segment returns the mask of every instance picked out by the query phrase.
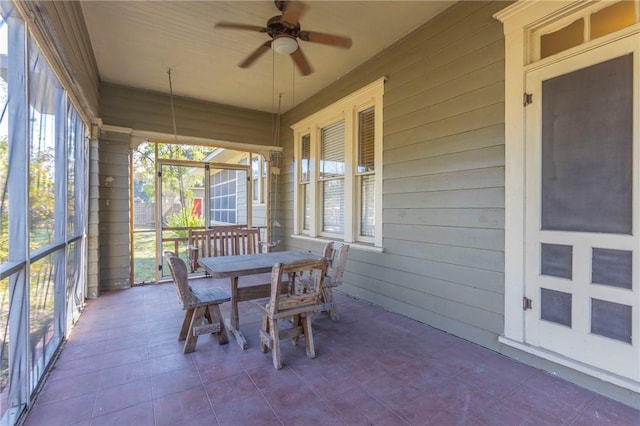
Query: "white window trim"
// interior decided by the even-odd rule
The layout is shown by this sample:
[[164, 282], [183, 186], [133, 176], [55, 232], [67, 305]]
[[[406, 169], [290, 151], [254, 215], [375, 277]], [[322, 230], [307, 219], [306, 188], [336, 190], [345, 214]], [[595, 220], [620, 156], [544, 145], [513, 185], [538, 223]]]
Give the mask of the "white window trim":
[[[382, 248], [382, 227], [383, 135], [382, 137], [384, 83], [387, 78], [383, 77], [375, 81], [291, 126], [294, 133], [294, 156], [295, 160], [294, 181], [294, 226], [293, 237], [302, 237], [314, 239], [325, 237], [335, 237], [335, 234], [326, 234], [319, 231], [319, 221], [321, 216], [317, 208], [319, 204], [318, 171], [319, 145], [320, 132], [322, 128], [342, 119], [345, 121], [345, 217], [343, 238], [345, 242], [352, 243], [365, 247], [370, 246]], [[357, 143], [357, 124], [358, 113], [372, 106], [375, 108], [374, 135], [375, 153], [375, 183], [374, 187], [375, 205], [375, 238], [358, 237], [359, 213], [357, 207], [357, 195], [355, 167], [355, 154]], [[300, 174], [300, 142], [303, 136], [310, 135], [311, 153], [309, 189], [314, 206], [309, 230], [303, 230], [303, 202], [299, 184]]]

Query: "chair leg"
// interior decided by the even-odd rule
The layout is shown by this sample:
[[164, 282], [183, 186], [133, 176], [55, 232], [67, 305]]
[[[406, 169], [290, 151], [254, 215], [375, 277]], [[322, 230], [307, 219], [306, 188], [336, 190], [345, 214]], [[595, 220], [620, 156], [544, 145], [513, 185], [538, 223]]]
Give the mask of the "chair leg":
[[330, 287], [324, 287], [322, 290], [322, 296], [323, 302], [330, 306], [330, 307], [327, 311], [331, 320], [334, 321], [338, 321], [340, 318], [339, 314], [335, 305], [332, 288]]
[[277, 324], [277, 320], [273, 319], [269, 319], [270, 334], [271, 338], [273, 364], [276, 369], [281, 369], [282, 365], [280, 347], [280, 342], [278, 328]]
[[207, 307], [208, 317], [211, 323], [219, 322], [220, 326], [220, 332], [216, 334], [218, 334], [218, 341], [219, 345], [223, 345], [228, 343], [228, 338], [222, 315], [218, 304], [215, 305], [211, 305]]
[[[296, 327], [301, 325], [301, 316], [299, 315], [294, 315], [291, 319], [291, 320], [293, 327]], [[296, 346], [299, 340], [299, 335], [294, 335], [291, 339], [293, 345]]]
[[260, 348], [263, 353], [266, 353], [269, 347], [262, 337], [263, 336], [269, 335], [270, 331], [269, 330], [269, 320], [267, 316], [263, 315], [262, 321], [262, 325], [261, 330], [262, 330], [260, 342]]
[[315, 358], [315, 351], [313, 338], [311, 317], [307, 315], [302, 315], [302, 324], [305, 336], [305, 347], [307, 356], [311, 359]]
[[193, 316], [194, 308], [186, 309], [184, 318], [181, 327], [178, 338], [178, 342], [179, 341], [185, 340], [189, 332], [189, 328], [191, 324], [191, 321]]
[[183, 350], [183, 353], [186, 354], [194, 351], [197, 343], [198, 337], [197, 335], [194, 335], [193, 330], [194, 327], [202, 324], [204, 320], [206, 308], [205, 306], [201, 306], [194, 309], [190, 325]]

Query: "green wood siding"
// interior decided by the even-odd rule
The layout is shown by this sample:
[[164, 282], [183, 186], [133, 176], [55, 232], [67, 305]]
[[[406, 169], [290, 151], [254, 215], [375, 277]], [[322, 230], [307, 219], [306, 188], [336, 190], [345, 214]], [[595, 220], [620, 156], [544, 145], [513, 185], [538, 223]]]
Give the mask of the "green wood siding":
[[129, 157], [129, 134], [105, 133], [100, 140], [99, 175], [99, 215], [100, 291], [122, 288], [130, 287], [129, 208], [129, 185], [128, 181]]
[[287, 247], [319, 251], [321, 244], [287, 237], [292, 233], [293, 171], [293, 143], [290, 125], [382, 76], [386, 76], [384, 100], [383, 145], [384, 166], [383, 199], [384, 254], [351, 249], [343, 289], [352, 294], [494, 349], [498, 348], [497, 336], [503, 331], [504, 255], [504, 42], [501, 25], [491, 15], [505, 7], [507, 3], [469, 1], [456, 4], [385, 51], [283, 116], [282, 186], [275, 209], [278, 220], [283, 226], [278, 237], [286, 241]]
[[[263, 145], [272, 145], [272, 114], [245, 109], [174, 97], [174, 105], [177, 131], [180, 135], [224, 141]], [[103, 123], [143, 131], [157, 132], [172, 135], [174, 131], [171, 110], [171, 100], [169, 95], [104, 83], [101, 87], [100, 105]]]

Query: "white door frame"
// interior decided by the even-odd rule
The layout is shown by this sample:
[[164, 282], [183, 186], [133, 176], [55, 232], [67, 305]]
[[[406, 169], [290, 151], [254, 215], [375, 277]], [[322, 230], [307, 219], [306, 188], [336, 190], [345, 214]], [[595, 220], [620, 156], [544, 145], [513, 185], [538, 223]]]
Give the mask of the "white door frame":
[[[532, 59], [531, 50], [533, 44], [531, 34], [535, 28], [589, 6], [586, 2], [575, 1], [559, 2], [530, 2], [520, 1], [495, 14], [495, 18], [503, 22], [505, 38], [505, 311], [504, 334], [498, 338], [501, 343], [627, 389], [637, 392], [640, 386], [640, 381], [616, 375], [529, 344], [525, 343], [525, 311], [522, 306], [525, 293], [525, 262], [527, 214], [525, 200], [526, 175], [525, 110], [523, 99], [525, 92], [525, 76], [527, 72], [608, 44], [616, 40], [628, 37], [639, 37], [640, 25], [636, 24], [610, 35], [587, 42], [564, 53], [540, 60]], [[637, 125], [634, 129], [634, 139], [638, 140], [639, 129]], [[638, 107], [638, 93], [634, 99], [634, 108]], [[638, 317], [636, 312], [633, 320], [638, 324]]]

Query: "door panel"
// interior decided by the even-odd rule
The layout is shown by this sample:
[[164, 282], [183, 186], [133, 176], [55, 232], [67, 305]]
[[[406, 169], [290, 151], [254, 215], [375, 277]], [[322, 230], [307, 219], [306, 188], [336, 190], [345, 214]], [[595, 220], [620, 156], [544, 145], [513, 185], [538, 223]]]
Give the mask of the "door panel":
[[526, 108], [526, 176], [525, 295], [532, 300], [532, 309], [525, 314], [525, 340], [529, 344], [632, 380], [640, 380], [639, 324], [640, 294], [638, 275], [639, 240], [638, 235], [639, 216], [637, 199], [639, 154], [638, 139], [638, 112], [639, 38], [634, 36], [527, 73], [527, 92], [533, 94], [533, 103]]

